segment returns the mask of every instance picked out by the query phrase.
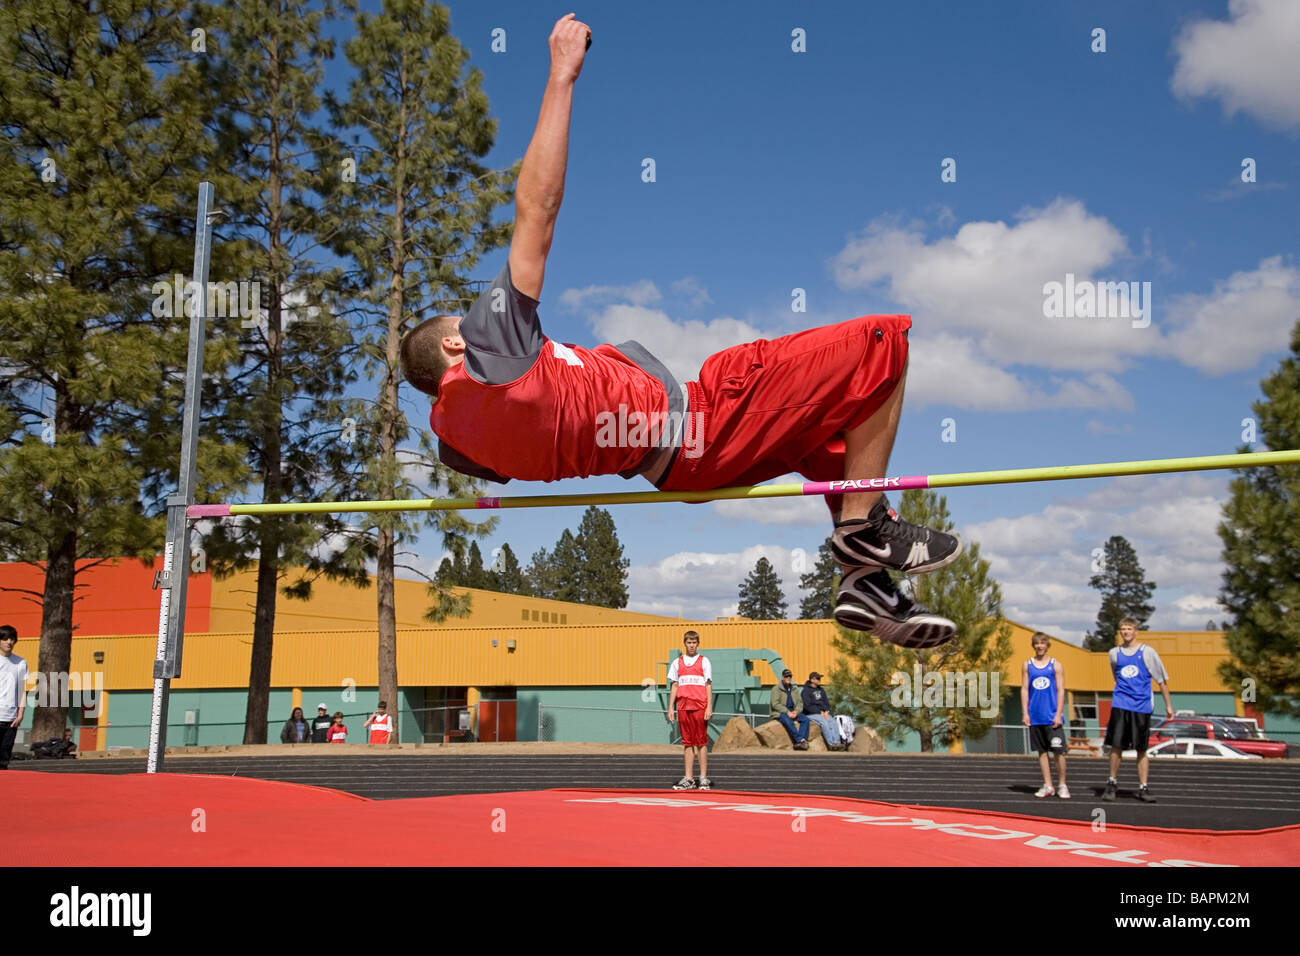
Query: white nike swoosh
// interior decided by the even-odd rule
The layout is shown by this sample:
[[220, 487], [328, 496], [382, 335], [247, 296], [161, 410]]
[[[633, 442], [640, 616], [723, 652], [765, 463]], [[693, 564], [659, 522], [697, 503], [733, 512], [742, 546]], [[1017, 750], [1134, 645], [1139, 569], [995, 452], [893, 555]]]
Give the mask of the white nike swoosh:
[[865, 542], [860, 541], [854, 543], [863, 550], [877, 557], [888, 557], [891, 553], [891, 549], [888, 547], [881, 549], [876, 548]]
[[891, 609], [896, 609], [899, 605], [900, 595], [896, 594], [890, 595], [878, 588], [868, 582], [868, 587]]

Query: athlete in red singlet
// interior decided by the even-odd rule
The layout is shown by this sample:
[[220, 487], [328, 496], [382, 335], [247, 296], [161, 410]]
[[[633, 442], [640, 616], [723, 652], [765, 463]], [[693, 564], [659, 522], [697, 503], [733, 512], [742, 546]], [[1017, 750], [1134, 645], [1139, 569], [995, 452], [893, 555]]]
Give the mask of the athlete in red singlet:
[[707, 658], [698, 653], [700, 640], [697, 631], [686, 631], [683, 641], [686, 650], [670, 664], [667, 679], [670, 685], [668, 711], [669, 719], [679, 724], [684, 750], [685, 776], [672, 788], [676, 790], [697, 789], [697, 784], [693, 776], [693, 758], [698, 754], [700, 765], [698, 789], [709, 790], [713, 786], [707, 774], [707, 725], [712, 716], [711, 665]]
[[[517, 183], [515, 227], [507, 264], [465, 315], [430, 318], [407, 334], [400, 345], [404, 376], [434, 400], [429, 422], [440, 440], [440, 461], [457, 471], [488, 480], [554, 480], [600, 474], [641, 475], [663, 490], [703, 490], [763, 482], [794, 471], [814, 481], [885, 476], [903, 402], [910, 317], [878, 314], [727, 349], [706, 359], [696, 379], [682, 386], [648, 348], [634, 341], [591, 349], [546, 338], [537, 315], [545, 268], [564, 191], [573, 90], [585, 60], [589, 28], [569, 14], [557, 22], [550, 37], [551, 68], [535, 130]], [[907, 647], [931, 647], [951, 640], [956, 626], [912, 602], [896, 588], [887, 570], [918, 574], [947, 566], [961, 553], [957, 537], [900, 521], [878, 491], [827, 498], [835, 518], [832, 549], [845, 572], [837, 597], [835, 620]]]

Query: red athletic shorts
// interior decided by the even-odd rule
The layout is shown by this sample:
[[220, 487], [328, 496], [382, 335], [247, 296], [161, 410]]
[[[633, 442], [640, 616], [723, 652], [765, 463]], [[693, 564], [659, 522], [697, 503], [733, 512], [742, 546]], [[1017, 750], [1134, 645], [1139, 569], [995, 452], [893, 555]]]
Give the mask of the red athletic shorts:
[[813, 482], [844, 479], [845, 445], [842, 434], [869, 418], [903, 380], [908, 354], [907, 331], [912, 323], [907, 315], [876, 315], [729, 348], [706, 359], [696, 382], [688, 382], [689, 406], [685, 437], [672, 468], [659, 486], [663, 490], [703, 490], [760, 483], [794, 471]]
[[703, 709], [684, 709], [678, 704], [678, 718], [683, 746], [694, 747], [707, 747], [707, 732]]

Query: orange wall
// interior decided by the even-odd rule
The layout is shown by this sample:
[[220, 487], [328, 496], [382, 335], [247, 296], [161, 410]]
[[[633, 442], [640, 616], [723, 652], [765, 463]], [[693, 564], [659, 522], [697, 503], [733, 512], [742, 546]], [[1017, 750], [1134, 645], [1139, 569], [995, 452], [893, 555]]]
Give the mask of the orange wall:
[[[160, 555], [147, 564], [131, 559], [115, 559], [77, 573], [73, 610], [73, 628], [76, 635], [108, 635], [156, 633], [159, 619], [159, 592], [152, 588], [155, 571], [163, 568]], [[13, 625], [22, 637], [40, 636], [42, 606], [38, 596], [0, 589], [0, 623]], [[186, 632], [210, 630], [210, 610], [212, 594], [212, 574], [191, 572], [188, 586], [185, 626]], [[0, 563], [0, 587], [26, 589], [42, 595], [45, 585], [44, 569], [21, 563]], [[95, 563], [90, 559], [76, 562], [79, 569]]]

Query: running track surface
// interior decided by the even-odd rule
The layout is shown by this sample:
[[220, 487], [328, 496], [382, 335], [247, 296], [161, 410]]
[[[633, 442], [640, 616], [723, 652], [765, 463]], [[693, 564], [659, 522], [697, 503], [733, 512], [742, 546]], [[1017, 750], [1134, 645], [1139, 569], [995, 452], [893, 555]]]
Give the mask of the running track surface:
[[1245, 833], [1085, 823], [961, 809], [919, 808], [839, 797], [720, 791], [673, 794], [658, 790], [572, 788], [378, 800], [309, 785], [214, 774], [96, 774], [14, 771], [3, 774], [10, 807], [22, 807], [5, 842], [5, 863], [28, 867], [143, 866], [286, 866], [319, 868], [337, 865], [342, 845], [352, 866], [594, 865], [599, 866], [766, 865], [774, 853], [809, 854], [822, 865], [1116, 867], [1131, 870], [1155, 866], [1293, 866], [1300, 855], [1300, 825]]
[[[1159, 802], [1146, 805], [1135, 800], [1136, 774], [1132, 761], [1123, 762], [1118, 800], [1106, 803], [1099, 798], [1107, 774], [1104, 760], [1075, 758], [1067, 767], [1073, 799], [1033, 798], [1042, 780], [1035, 758], [944, 755], [862, 757], [850, 754], [722, 755], [709, 755], [710, 776], [718, 790], [853, 798], [909, 806], [960, 808], [1094, 824], [1100, 807], [1107, 823], [1152, 828], [1235, 831], [1300, 825], [1300, 760], [1151, 762], [1151, 790]], [[307, 784], [381, 801], [430, 797], [581, 788], [655, 791], [673, 797], [670, 787], [684, 771], [680, 755], [459, 755], [442, 750], [427, 754], [167, 757], [168, 773], [231, 776]], [[13, 761], [10, 769], [75, 774], [140, 774], [146, 769], [144, 759]]]

